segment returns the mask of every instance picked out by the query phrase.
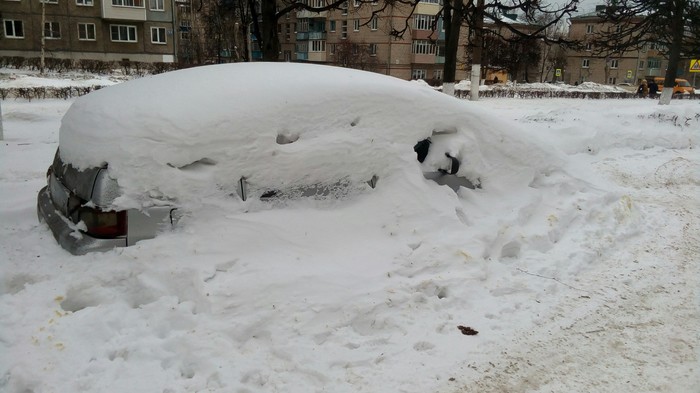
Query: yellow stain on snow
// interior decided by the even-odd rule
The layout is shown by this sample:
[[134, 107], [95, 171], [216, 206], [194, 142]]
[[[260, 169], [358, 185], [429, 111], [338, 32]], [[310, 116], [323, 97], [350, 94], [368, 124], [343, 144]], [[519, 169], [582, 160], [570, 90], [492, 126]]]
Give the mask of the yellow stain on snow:
[[459, 254], [460, 254], [468, 261], [472, 259], [472, 256], [466, 252], [462, 250], [459, 250]]
[[628, 211], [631, 211], [633, 206], [632, 200], [630, 196], [626, 195], [624, 195], [621, 199], [621, 201]]

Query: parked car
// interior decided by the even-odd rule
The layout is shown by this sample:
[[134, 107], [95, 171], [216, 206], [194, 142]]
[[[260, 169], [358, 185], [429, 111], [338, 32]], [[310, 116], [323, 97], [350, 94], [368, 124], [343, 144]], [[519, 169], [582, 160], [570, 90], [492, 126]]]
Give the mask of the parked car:
[[[58, 149], [47, 176], [47, 185], [38, 193], [38, 216], [47, 223], [59, 244], [74, 255], [132, 245], [176, 224], [180, 215], [189, 213], [212, 199], [248, 204], [278, 198], [334, 198], [370, 192], [400, 168], [415, 168], [417, 174], [453, 188], [472, 187], [479, 179], [460, 163], [468, 149], [458, 148], [469, 143], [466, 127], [493, 127], [493, 119], [482, 119], [474, 107], [422, 85], [374, 73], [333, 67], [284, 63], [236, 64], [198, 67], [139, 79], [102, 89], [77, 99], [62, 119]], [[428, 140], [429, 149], [418, 164], [416, 158], [415, 143]]]
[[[680, 78], [675, 78], [675, 84], [673, 88], [673, 94], [694, 94], [695, 90], [692, 86], [687, 80]], [[665, 78], [661, 77], [655, 77], [654, 80], [658, 87], [658, 92], [661, 93], [664, 87]]]

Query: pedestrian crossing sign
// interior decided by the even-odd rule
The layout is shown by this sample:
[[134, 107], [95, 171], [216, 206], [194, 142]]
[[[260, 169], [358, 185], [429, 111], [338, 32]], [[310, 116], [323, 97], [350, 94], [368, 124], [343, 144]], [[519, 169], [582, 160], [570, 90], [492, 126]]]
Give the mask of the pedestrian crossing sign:
[[700, 59], [692, 59], [690, 62], [690, 72], [700, 72]]

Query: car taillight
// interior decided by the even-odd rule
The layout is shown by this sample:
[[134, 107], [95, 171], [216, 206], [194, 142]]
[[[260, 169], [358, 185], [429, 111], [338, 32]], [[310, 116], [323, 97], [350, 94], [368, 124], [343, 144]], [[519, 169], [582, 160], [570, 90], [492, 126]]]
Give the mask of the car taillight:
[[127, 235], [127, 211], [103, 211], [97, 208], [81, 207], [79, 211], [79, 222], [82, 221], [86, 226], [86, 231], [89, 235], [100, 238], [111, 238]]

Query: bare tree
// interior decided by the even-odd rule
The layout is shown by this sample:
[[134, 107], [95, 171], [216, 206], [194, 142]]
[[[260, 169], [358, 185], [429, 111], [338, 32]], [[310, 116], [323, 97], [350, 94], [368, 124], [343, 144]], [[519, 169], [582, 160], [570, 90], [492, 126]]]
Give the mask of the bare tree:
[[[696, 0], [608, 0], [604, 11], [598, 12], [601, 19], [609, 24], [609, 29], [598, 32], [593, 43], [599, 55], [604, 56], [615, 53], [620, 53], [631, 50], [640, 50], [650, 43], [655, 43], [662, 49], [661, 53], [668, 59], [668, 66], [665, 75], [664, 86], [674, 86], [678, 66], [682, 57], [700, 54], [700, 2]], [[673, 94], [673, 89], [663, 89], [659, 104], [669, 104]]]
[[203, 24], [206, 59], [211, 62], [220, 63], [232, 61], [237, 61], [235, 48], [236, 44], [235, 39], [236, 25], [239, 19], [236, 10], [235, 4], [226, 0], [207, 2], [201, 11], [201, 17]]
[[563, 69], [566, 67], [567, 61], [566, 49], [560, 45], [554, 44], [550, 45], [544, 45], [542, 53], [542, 57], [540, 73], [540, 83], [550, 79], [550, 73], [557, 69]]
[[[446, 0], [443, 9], [443, 13], [446, 35], [446, 49], [444, 70], [445, 84], [454, 83], [454, 74], [456, 67], [456, 62], [448, 61], [448, 59], [456, 58], [459, 45], [451, 40], [453, 36], [459, 39], [459, 30], [462, 26], [470, 30], [470, 46], [472, 50], [472, 70], [470, 78], [472, 83], [470, 99], [474, 100], [478, 99], [478, 87], [480, 80], [482, 59], [481, 52], [483, 45], [483, 39], [486, 30], [495, 31], [496, 35], [508, 42], [533, 42], [537, 40], [545, 44], [576, 45], [562, 35], [555, 36], [548, 33], [561, 21], [576, 12], [579, 0], [569, 0], [555, 4], [536, 0]], [[503, 14], [521, 13], [525, 20], [531, 23], [535, 28], [525, 31], [503, 19]], [[459, 18], [455, 18], [455, 12], [459, 14]], [[450, 91], [449, 87], [446, 92]]]
[[372, 48], [369, 44], [363, 42], [357, 43], [347, 39], [337, 45], [335, 51], [335, 60], [334, 64], [338, 66], [376, 72], [379, 67], [379, 63], [375, 55], [373, 55]]
[[[541, 46], [540, 41], [534, 40], [530, 42], [526, 40], [521, 40], [510, 42], [504, 40], [489, 33], [484, 40], [484, 49], [482, 58], [484, 65], [490, 68], [506, 70], [511, 75], [513, 79], [521, 79], [530, 82], [529, 77], [529, 68], [540, 66]], [[481, 80], [486, 76], [482, 71]]]

